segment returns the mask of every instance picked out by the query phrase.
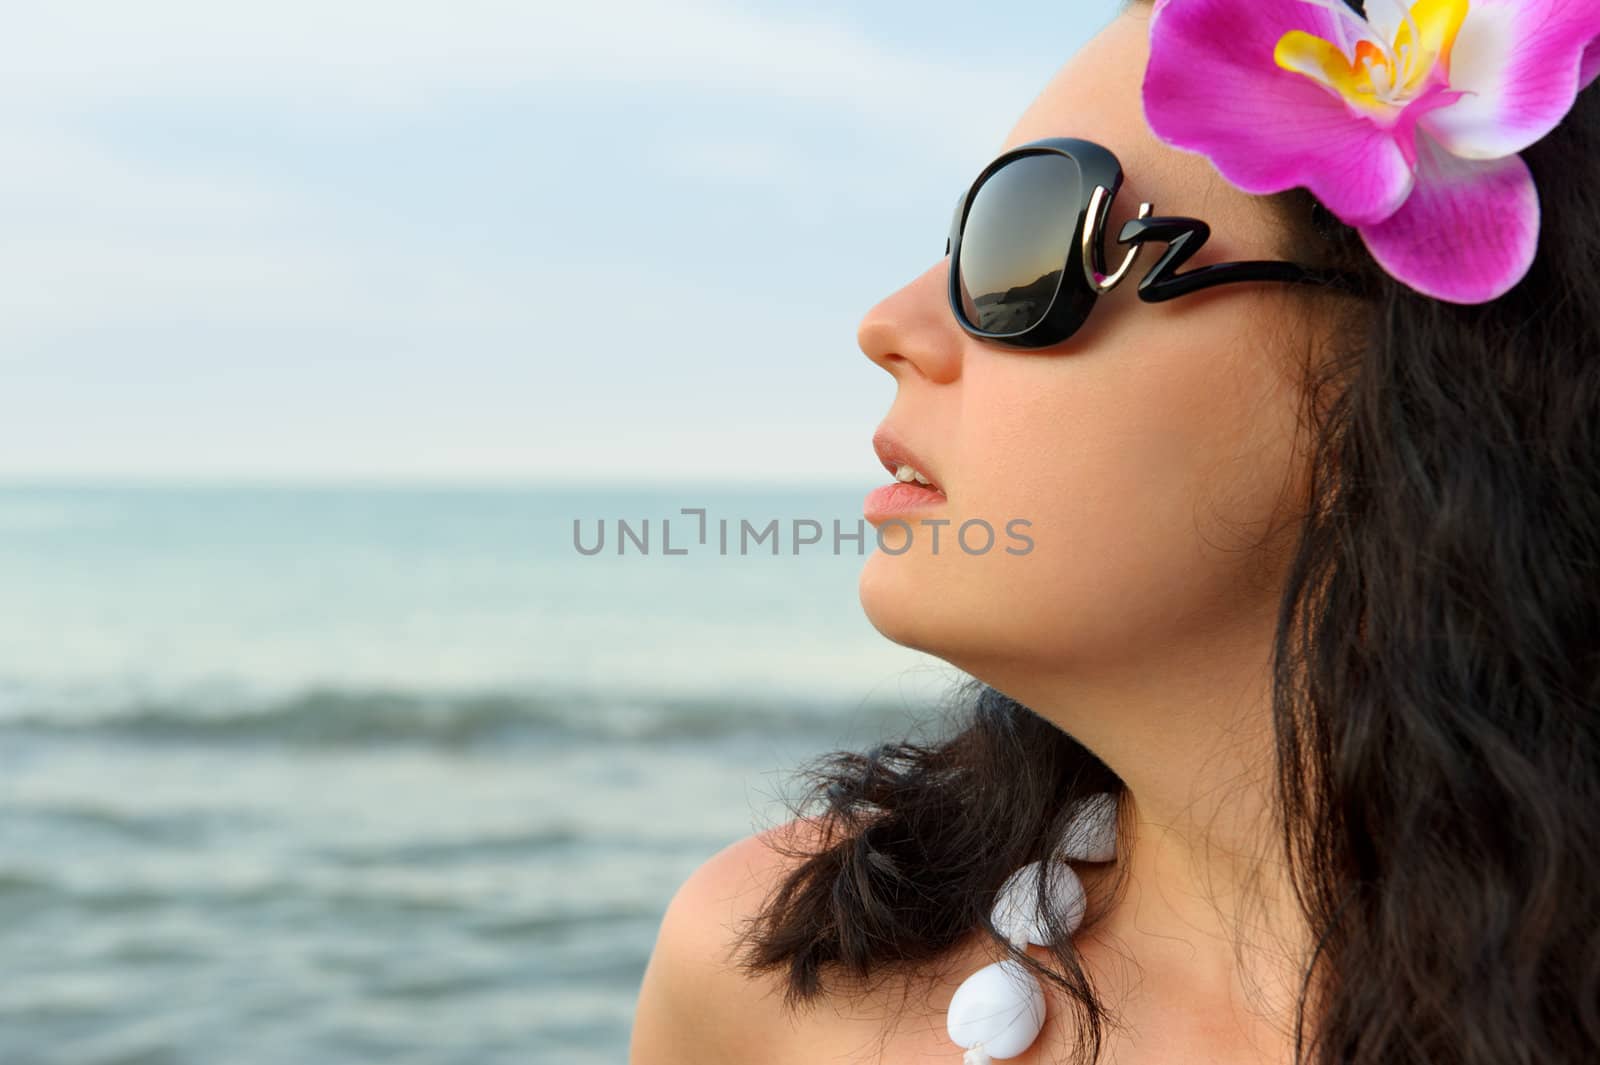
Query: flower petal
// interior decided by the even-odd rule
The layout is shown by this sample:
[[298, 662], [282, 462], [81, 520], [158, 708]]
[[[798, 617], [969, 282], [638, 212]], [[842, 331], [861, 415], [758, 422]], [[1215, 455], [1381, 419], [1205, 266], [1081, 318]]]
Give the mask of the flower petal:
[[1493, 300], [1514, 287], [1526, 274], [1534, 259], [1540, 226], [1540, 209], [1537, 191], [1526, 163], [1517, 155], [1491, 160], [1468, 160], [1454, 156], [1425, 134], [1417, 138], [1419, 165], [1415, 192], [1392, 217], [1359, 230], [1368, 249], [1386, 271], [1419, 292], [1453, 303], [1472, 304]]
[[1353, 226], [1386, 218], [1404, 202], [1412, 186], [1412, 171], [1391, 133], [1350, 108], [1324, 84], [1279, 66], [1273, 57], [1280, 38], [1295, 30], [1328, 40], [1338, 40], [1335, 13], [1301, 0], [1261, 0], [1247, 5], [1234, 0], [1164, 0], [1151, 18], [1149, 60], [1142, 89], [1146, 119], [1155, 134], [1170, 145], [1206, 155], [1225, 179], [1247, 192], [1265, 194], [1305, 185], [1336, 215]]
[[1585, 55], [1600, 36], [1600, 5], [1591, 0], [1473, 0], [1450, 57], [1450, 86], [1469, 94], [1425, 116], [1420, 124], [1451, 152], [1464, 158], [1489, 159], [1520, 152], [1552, 130], [1572, 107], [1584, 72], [1592, 75], [1594, 62]]
[[1600, 74], [1600, 39], [1591, 43], [1585, 52], [1581, 62], [1579, 82], [1581, 90], [1591, 84]]

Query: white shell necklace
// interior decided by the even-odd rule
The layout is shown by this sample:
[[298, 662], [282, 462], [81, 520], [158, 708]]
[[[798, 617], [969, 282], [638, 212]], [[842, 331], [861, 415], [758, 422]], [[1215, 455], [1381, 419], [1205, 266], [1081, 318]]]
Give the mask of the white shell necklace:
[[[1036, 976], [1017, 960], [1009, 958], [982, 968], [966, 979], [956, 991], [947, 1011], [947, 1030], [952, 1041], [965, 1049], [964, 1065], [988, 1065], [992, 1060], [1016, 1057], [1032, 1046], [1043, 1026], [1046, 1010], [1043, 990]], [[1081, 801], [1048, 872], [1046, 883], [1057, 913], [1068, 935], [1076, 931], [1083, 919], [1086, 901], [1083, 885], [1066, 861], [1107, 862], [1116, 857], [1116, 796], [1104, 792]], [[1029, 945], [1049, 946], [1047, 930], [1036, 906], [1040, 862], [1034, 862], [1012, 872], [998, 893], [991, 916], [995, 928], [1020, 950]]]

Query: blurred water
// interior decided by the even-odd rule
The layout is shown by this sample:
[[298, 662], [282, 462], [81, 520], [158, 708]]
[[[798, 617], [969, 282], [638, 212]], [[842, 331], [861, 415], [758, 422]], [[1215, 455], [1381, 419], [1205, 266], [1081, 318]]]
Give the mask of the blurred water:
[[[895, 732], [954, 681], [951, 671], [884, 641], [862, 617], [854, 587], [863, 557], [824, 544], [793, 554], [787, 526], [780, 554], [720, 555], [714, 522], [806, 518], [855, 530], [863, 487], [734, 492], [688, 486], [646, 489], [12, 485], [0, 496], [0, 934], [0, 1062], [143, 1063], [592, 1063], [623, 1061], [635, 993], [663, 906], [684, 876], [719, 847], [781, 816], [787, 769], [810, 755]], [[573, 548], [575, 518], [590, 542], [600, 519], [653, 525], [652, 554], [608, 552], [586, 558]], [[680, 507], [705, 507], [714, 526], [702, 549]], [[688, 556], [661, 554], [659, 520], [669, 517]]]

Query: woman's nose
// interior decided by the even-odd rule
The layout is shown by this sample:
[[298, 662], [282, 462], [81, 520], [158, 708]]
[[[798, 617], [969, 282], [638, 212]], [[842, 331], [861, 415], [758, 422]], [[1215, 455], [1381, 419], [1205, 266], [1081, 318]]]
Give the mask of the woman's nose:
[[961, 374], [962, 346], [967, 337], [950, 313], [947, 300], [948, 256], [870, 309], [858, 327], [858, 345], [869, 359], [881, 366], [899, 381], [911, 371], [935, 383], [951, 383]]

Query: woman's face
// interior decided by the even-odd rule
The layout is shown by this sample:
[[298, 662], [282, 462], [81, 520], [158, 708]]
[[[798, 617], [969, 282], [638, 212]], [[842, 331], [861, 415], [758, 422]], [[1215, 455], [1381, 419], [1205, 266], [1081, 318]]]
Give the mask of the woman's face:
[[[1303, 464], [1295, 455], [1305, 311], [1288, 285], [1224, 285], [1163, 304], [1143, 304], [1134, 290], [1161, 246], [1146, 250], [1130, 280], [1100, 300], [1082, 330], [1058, 347], [1028, 353], [976, 341], [959, 328], [946, 303], [947, 257], [869, 310], [859, 328], [860, 348], [896, 379], [896, 397], [885, 422], [948, 500], [904, 517], [913, 531], [882, 524], [883, 543], [860, 575], [862, 603], [875, 626], [892, 640], [936, 654], [1020, 699], [1040, 676], [1141, 667], [1200, 638], [1214, 639], [1272, 617], [1296, 513], [1303, 504]], [[1045, 137], [1070, 136], [1102, 143], [1120, 158], [1126, 179], [1106, 231], [1113, 236], [1145, 200], [1161, 215], [1192, 215], [1210, 223], [1214, 237], [1186, 269], [1231, 259], [1284, 258], [1286, 235], [1265, 202], [1226, 185], [1204, 160], [1156, 141], [1144, 121], [1139, 92], [1147, 57], [1148, 7], [1122, 13], [1058, 73], [1013, 129], [1003, 148]], [[980, 518], [997, 531], [994, 548], [982, 553], [982, 526], [970, 529], [968, 553], [954, 541], [959, 525]], [[1005, 527], [1016, 519], [1032, 548], [1009, 536]], [[942, 520], [937, 552], [926, 520]], [[1120, 263], [1120, 249], [1108, 238], [1107, 262]]]

